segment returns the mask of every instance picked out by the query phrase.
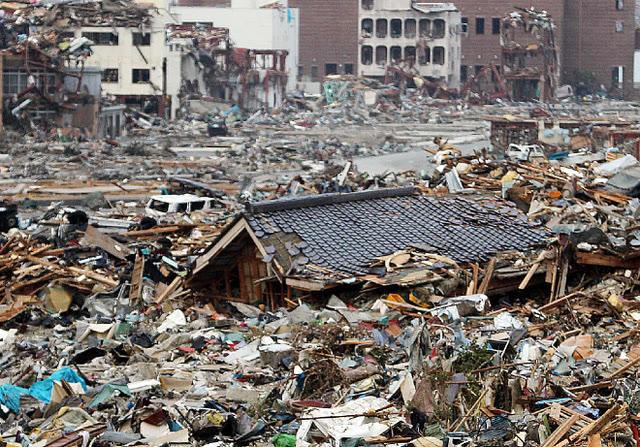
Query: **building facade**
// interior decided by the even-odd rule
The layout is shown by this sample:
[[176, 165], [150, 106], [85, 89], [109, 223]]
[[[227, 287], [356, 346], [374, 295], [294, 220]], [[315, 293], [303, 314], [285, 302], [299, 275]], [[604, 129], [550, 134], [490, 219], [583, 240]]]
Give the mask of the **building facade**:
[[397, 67], [409, 72], [413, 72], [423, 77], [442, 80], [451, 88], [458, 88], [460, 81], [460, 13], [453, 4], [441, 3], [417, 3], [411, 0], [376, 0], [369, 2], [360, 2], [359, 74], [369, 77], [384, 78], [391, 67]]
[[289, 0], [290, 7], [299, 9], [300, 21], [300, 55], [297, 76], [300, 87], [308, 91], [314, 90], [319, 93], [319, 85], [326, 75], [337, 74], [358, 74], [358, 21], [360, 0]]
[[563, 63], [562, 71], [566, 83], [596, 83], [605, 87], [604, 89], [618, 96], [629, 96], [633, 91], [635, 35], [635, 3], [630, 0], [565, 0], [564, 40]]

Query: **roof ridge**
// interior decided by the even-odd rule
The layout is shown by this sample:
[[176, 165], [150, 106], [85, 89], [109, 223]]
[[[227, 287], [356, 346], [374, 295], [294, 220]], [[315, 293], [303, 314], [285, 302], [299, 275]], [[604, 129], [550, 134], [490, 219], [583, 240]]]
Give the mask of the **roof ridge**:
[[258, 202], [252, 203], [248, 201], [245, 205], [245, 212], [249, 214], [253, 214], [316, 206], [375, 199], [408, 196], [417, 193], [417, 188], [410, 186], [411, 187], [393, 188], [386, 188], [374, 190], [368, 190], [349, 193], [339, 193], [321, 194], [310, 196], [305, 196], [292, 199], [290, 198]]

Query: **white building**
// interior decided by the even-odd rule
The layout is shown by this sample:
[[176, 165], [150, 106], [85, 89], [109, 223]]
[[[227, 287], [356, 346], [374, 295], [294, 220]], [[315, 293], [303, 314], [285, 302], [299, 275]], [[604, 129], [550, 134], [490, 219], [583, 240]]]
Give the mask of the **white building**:
[[444, 80], [450, 88], [460, 88], [461, 40], [461, 15], [453, 3], [424, 3], [411, 0], [366, 0], [360, 3], [359, 19], [360, 23], [359, 58], [360, 75], [383, 78], [390, 66], [399, 67], [407, 71], [413, 71], [425, 78]]
[[299, 60], [299, 10], [294, 8], [287, 8], [287, 0], [280, 0], [281, 7], [261, 7], [274, 3], [273, 0], [231, 0], [231, 6], [227, 8], [217, 7], [171, 6], [171, 15], [183, 23], [191, 23], [210, 24], [216, 27], [221, 27], [229, 29], [230, 37], [233, 47], [260, 50], [284, 50], [288, 52], [286, 63], [288, 74], [287, 91], [294, 91], [296, 86], [296, 77]]
[[[232, 0], [231, 8], [205, 7], [183, 7], [171, 6], [167, 0], [153, 0], [151, 25], [134, 27], [85, 27], [75, 32], [75, 37], [86, 36], [96, 44], [92, 48], [94, 53], [89, 60], [90, 65], [101, 67], [103, 71], [102, 89], [104, 94], [117, 96], [124, 103], [150, 106], [152, 111], [174, 119], [179, 105], [179, 96], [185, 71], [185, 54], [193, 49], [185, 45], [177, 45], [167, 39], [167, 26], [184, 23], [211, 25], [220, 28], [228, 28], [233, 47], [254, 50], [286, 50], [287, 91], [295, 91], [296, 81], [295, 76], [298, 63], [298, 10], [285, 7], [279, 8], [261, 8], [266, 2], [262, 0]], [[283, 93], [270, 91], [247, 102], [254, 105], [261, 101], [269, 107], [277, 107], [283, 99]], [[227, 98], [234, 98], [233, 93], [227, 92]], [[140, 5], [149, 3], [139, 0]]]

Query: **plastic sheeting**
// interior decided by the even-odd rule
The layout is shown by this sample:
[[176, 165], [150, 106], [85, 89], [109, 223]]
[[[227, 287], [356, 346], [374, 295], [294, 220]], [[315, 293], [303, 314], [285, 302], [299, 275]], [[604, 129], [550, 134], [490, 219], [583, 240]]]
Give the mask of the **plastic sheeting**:
[[11, 411], [18, 414], [20, 410], [20, 398], [27, 394], [47, 404], [51, 401], [51, 394], [54, 386], [54, 382], [80, 383], [85, 392], [87, 388], [85, 381], [78, 375], [76, 371], [66, 366], [55, 372], [48, 378], [35, 383], [29, 389], [8, 384], [0, 385], [0, 403], [6, 407]]

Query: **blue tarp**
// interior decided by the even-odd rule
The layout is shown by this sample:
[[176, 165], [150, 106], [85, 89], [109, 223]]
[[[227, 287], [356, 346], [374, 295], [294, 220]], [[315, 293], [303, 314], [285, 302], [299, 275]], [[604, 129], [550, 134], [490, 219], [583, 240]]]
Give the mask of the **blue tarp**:
[[20, 397], [27, 394], [47, 404], [51, 401], [51, 395], [55, 381], [64, 381], [68, 383], [80, 383], [85, 392], [87, 388], [85, 381], [72, 368], [66, 367], [55, 372], [49, 377], [39, 382], [34, 383], [30, 388], [24, 388], [9, 384], [0, 385], [0, 403], [8, 408], [15, 413], [19, 413], [20, 407]]

